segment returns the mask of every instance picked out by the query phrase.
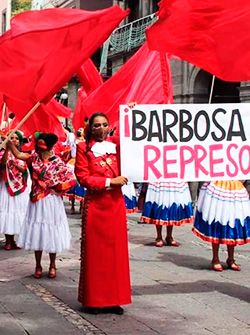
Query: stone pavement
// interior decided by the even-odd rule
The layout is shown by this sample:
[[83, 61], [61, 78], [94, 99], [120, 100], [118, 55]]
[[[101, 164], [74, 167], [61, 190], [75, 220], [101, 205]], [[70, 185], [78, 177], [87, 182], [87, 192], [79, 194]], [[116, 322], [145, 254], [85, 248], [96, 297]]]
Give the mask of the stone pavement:
[[[77, 290], [79, 271], [79, 258], [80, 214], [69, 215], [70, 226], [73, 237], [72, 249], [68, 252], [58, 255], [57, 265], [59, 274], [55, 280], [48, 279], [45, 274], [43, 278], [38, 281], [31, 276], [34, 270], [33, 252], [27, 252], [23, 250], [13, 251], [3, 251], [3, 236], [0, 237], [0, 335], [57, 335], [80, 334], [135, 335], [139, 334], [146, 335], [160, 334], [173, 335], [231, 335], [235, 334], [250, 335], [250, 244], [236, 248], [236, 259], [242, 266], [242, 272], [235, 272], [228, 270], [219, 273], [209, 270], [211, 255], [210, 245], [202, 242], [196, 237], [192, 235], [190, 226], [186, 226], [174, 228], [174, 236], [181, 244], [180, 248], [168, 247], [158, 248], [154, 247], [155, 230], [154, 226], [137, 224], [138, 214], [130, 214], [128, 223], [133, 297], [133, 303], [125, 308], [125, 314], [121, 316], [108, 314], [92, 315], [84, 314], [77, 300]], [[44, 254], [44, 273], [48, 268], [48, 255]], [[226, 255], [225, 248], [221, 248], [221, 258], [225, 265]]]

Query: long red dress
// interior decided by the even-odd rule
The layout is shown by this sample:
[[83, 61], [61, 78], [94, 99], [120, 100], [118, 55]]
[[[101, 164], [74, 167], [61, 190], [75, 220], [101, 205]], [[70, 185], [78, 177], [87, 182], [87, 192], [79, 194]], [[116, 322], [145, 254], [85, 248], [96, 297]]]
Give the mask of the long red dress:
[[[85, 197], [82, 221], [81, 267], [80, 272], [79, 291], [78, 300], [86, 307], [99, 307], [123, 305], [131, 303], [131, 291], [129, 269], [128, 247], [126, 217], [126, 212], [124, 198], [120, 187], [113, 187], [107, 188], [105, 185], [107, 178], [112, 178], [120, 175], [119, 166], [119, 153], [107, 153], [105, 150], [99, 155], [90, 150], [96, 142], [89, 142], [88, 148], [85, 142], [78, 143], [75, 170], [76, 175], [80, 184], [88, 189]], [[108, 141], [101, 142], [101, 146], [111, 142], [117, 140], [111, 137]], [[112, 144], [117, 151], [118, 145]]]

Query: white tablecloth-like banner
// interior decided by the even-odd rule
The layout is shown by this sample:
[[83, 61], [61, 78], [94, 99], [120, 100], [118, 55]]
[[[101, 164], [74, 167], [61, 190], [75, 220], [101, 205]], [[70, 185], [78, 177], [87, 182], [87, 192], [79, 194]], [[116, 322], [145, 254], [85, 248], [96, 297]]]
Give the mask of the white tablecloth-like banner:
[[138, 182], [175, 180], [196, 181], [225, 180], [241, 180], [250, 179], [250, 104], [184, 104], [162, 105], [137, 105], [132, 109], [125, 105], [120, 105], [120, 130], [121, 152], [121, 165], [122, 175], [127, 176], [130, 181]]

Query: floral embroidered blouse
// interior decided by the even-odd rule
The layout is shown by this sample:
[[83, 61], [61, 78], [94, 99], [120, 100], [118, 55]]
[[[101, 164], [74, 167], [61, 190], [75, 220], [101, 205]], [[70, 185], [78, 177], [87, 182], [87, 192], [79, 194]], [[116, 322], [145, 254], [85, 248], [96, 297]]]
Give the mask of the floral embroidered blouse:
[[30, 198], [33, 203], [43, 198], [52, 193], [57, 193], [61, 194], [67, 191], [76, 184], [76, 180], [74, 174], [68, 166], [62, 161], [60, 157], [53, 155], [47, 160], [43, 160], [35, 151], [28, 160], [28, 164], [31, 170], [32, 180], [32, 186]]
[[[27, 163], [17, 158], [10, 152], [8, 152], [7, 160], [5, 164], [2, 161], [2, 160], [5, 150], [1, 150], [0, 153], [1, 175], [1, 177], [5, 183], [8, 192], [11, 196], [15, 196], [25, 191], [25, 190], [27, 186], [28, 170]], [[20, 171], [17, 167], [24, 169], [24, 172]]]

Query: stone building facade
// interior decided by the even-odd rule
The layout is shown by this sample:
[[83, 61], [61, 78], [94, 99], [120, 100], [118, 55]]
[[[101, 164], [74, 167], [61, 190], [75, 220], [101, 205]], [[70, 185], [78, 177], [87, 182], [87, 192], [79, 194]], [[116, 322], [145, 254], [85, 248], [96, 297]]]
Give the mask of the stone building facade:
[[[127, 59], [131, 57], [145, 41], [145, 31], [146, 27], [152, 24], [156, 18], [154, 13], [157, 11], [159, 0], [58, 0], [33, 0], [33, 9], [36, 3], [39, 9], [53, 7], [63, 7], [78, 8], [86, 10], [93, 10], [102, 9], [110, 6], [116, 4], [125, 9], [130, 7], [131, 11], [130, 14], [120, 27], [114, 31], [110, 38], [104, 45], [101, 51], [96, 53], [93, 58], [96, 65], [100, 67], [100, 71], [104, 77], [108, 77], [115, 73], [124, 63]], [[212, 75], [186, 62], [172, 60], [171, 65], [174, 90], [174, 101], [177, 103], [208, 103], [210, 96], [212, 79]], [[250, 102], [250, 82], [232, 83], [224, 82], [216, 78], [215, 80], [211, 102]], [[75, 103], [75, 95], [73, 92], [78, 88], [78, 83], [74, 80], [69, 86], [70, 94], [73, 98], [68, 100], [72, 108]]]
[[1, 35], [8, 30], [10, 26], [11, 10], [11, 0], [1, 0], [0, 3], [0, 35]]

